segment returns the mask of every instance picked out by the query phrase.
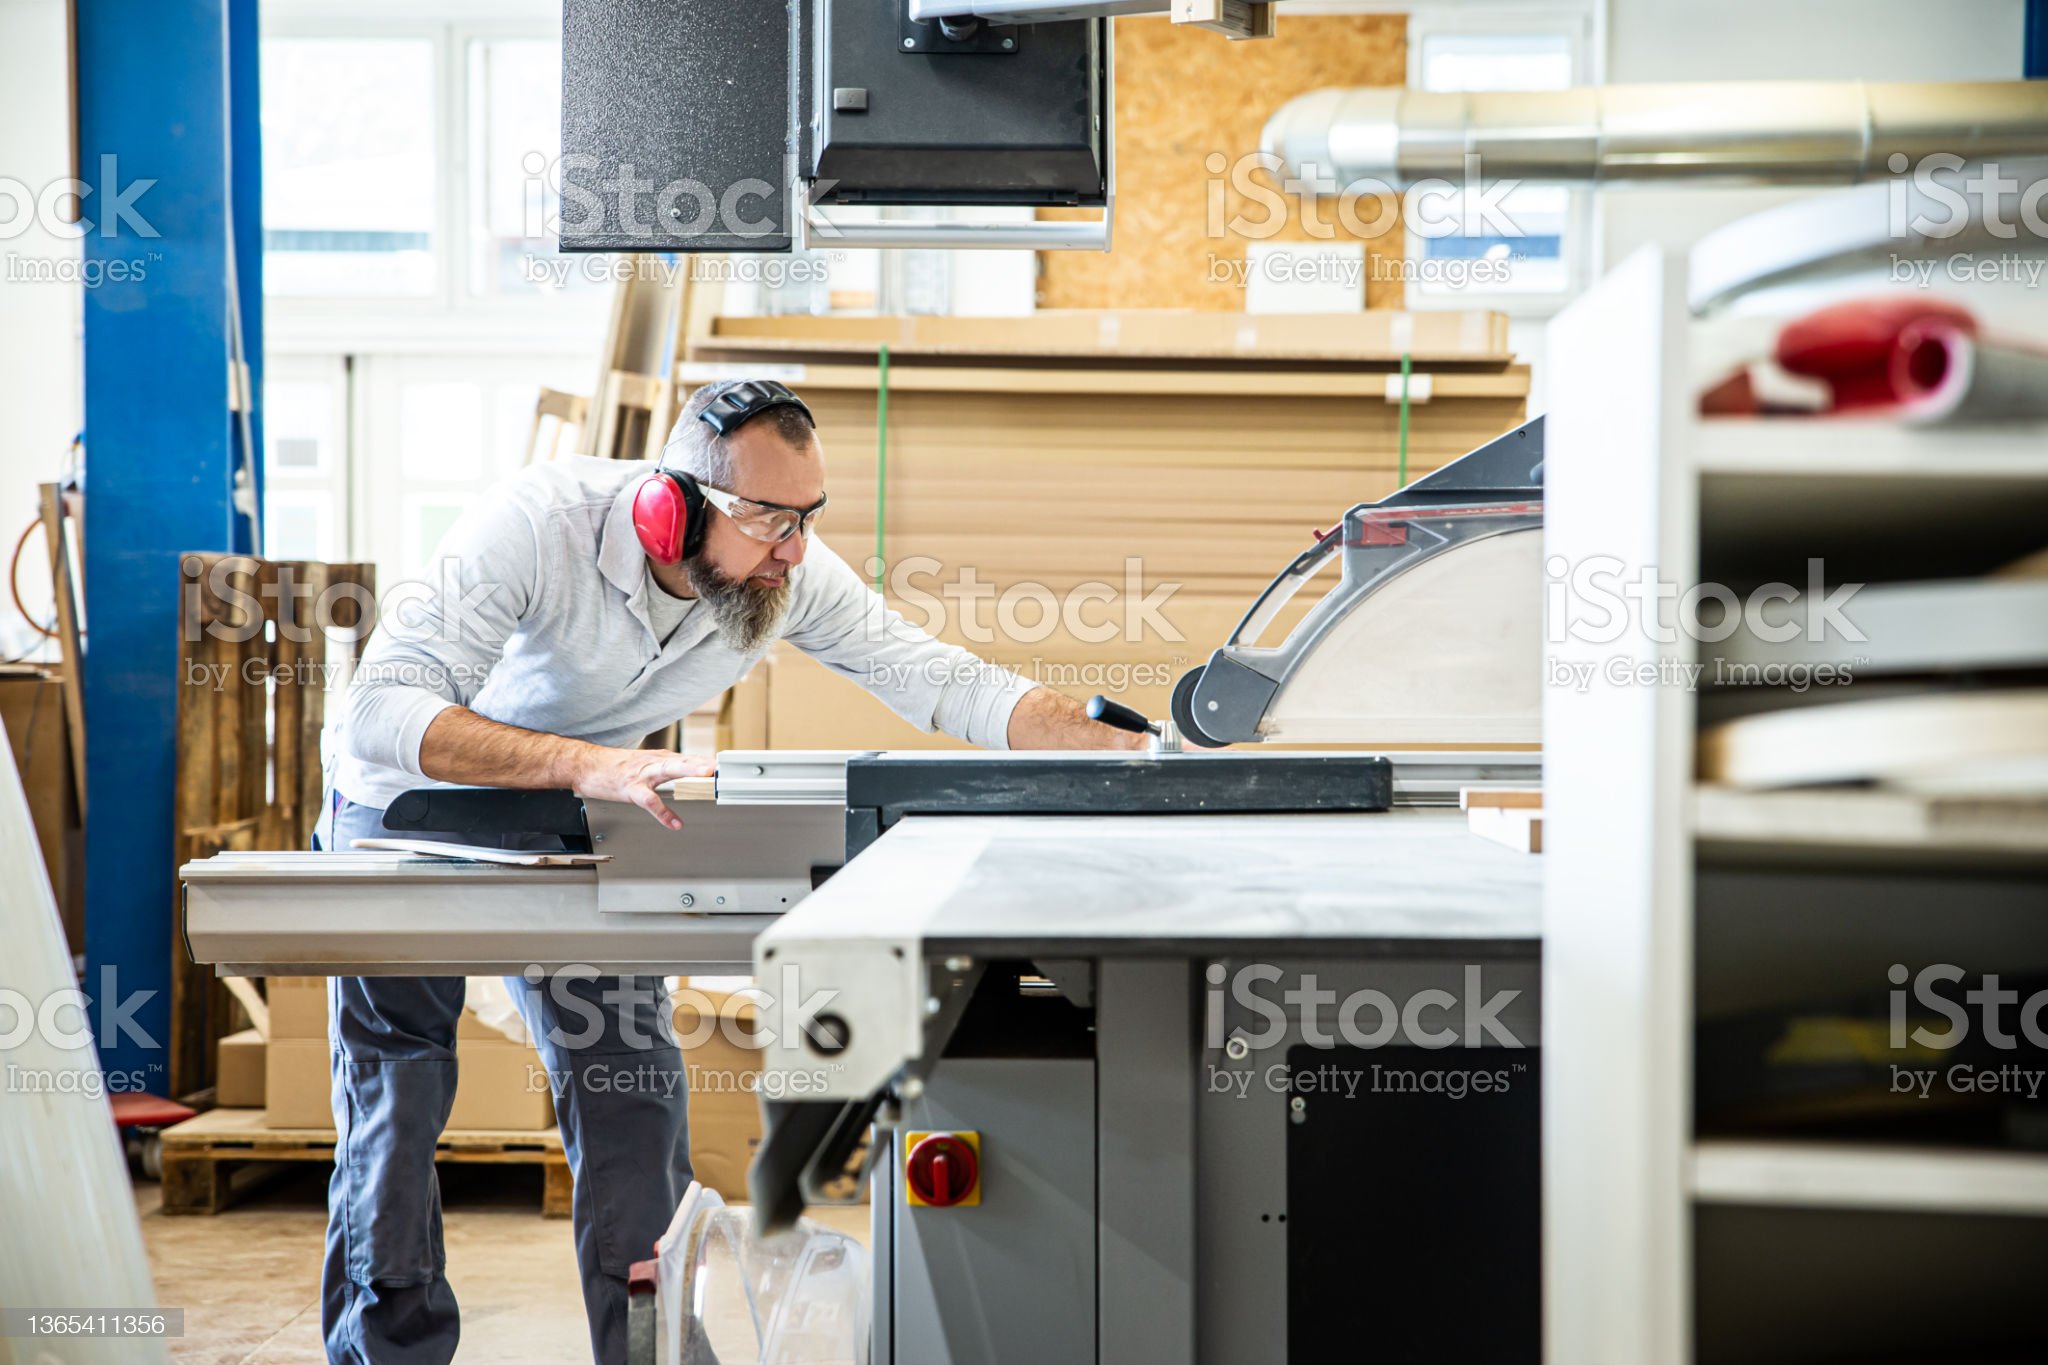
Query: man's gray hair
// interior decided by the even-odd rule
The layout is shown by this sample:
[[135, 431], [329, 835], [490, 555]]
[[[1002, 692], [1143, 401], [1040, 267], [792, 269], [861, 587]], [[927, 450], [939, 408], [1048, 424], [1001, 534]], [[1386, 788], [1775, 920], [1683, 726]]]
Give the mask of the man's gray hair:
[[[727, 441], [699, 416], [719, 396], [753, 379], [732, 379], [709, 382], [691, 393], [669, 435], [661, 457], [662, 467], [691, 475], [704, 485], [733, 492], [735, 473]], [[771, 426], [792, 446], [805, 447], [814, 439], [814, 426], [801, 409], [777, 406], [756, 419]]]

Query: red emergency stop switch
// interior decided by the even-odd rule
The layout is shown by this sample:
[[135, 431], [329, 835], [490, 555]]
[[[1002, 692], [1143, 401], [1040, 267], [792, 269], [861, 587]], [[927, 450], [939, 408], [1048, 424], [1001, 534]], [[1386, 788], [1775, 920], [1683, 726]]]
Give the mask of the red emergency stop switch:
[[960, 1207], [980, 1204], [979, 1133], [956, 1130], [941, 1132], [910, 1132], [905, 1135], [904, 1180], [907, 1203], [913, 1207]]

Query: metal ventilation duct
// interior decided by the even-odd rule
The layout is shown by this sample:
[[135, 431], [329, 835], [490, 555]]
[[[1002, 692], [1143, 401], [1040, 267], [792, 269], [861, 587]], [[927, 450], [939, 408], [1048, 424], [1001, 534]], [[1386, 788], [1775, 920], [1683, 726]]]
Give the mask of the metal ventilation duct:
[[2048, 157], [2048, 82], [1880, 83], [1851, 82], [1736, 82], [1584, 87], [1555, 92], [1463, 93], [1391, 88], [1328, 89], [1305, 94], [1283, 105], [1263, 129], [1262, 146], [1297, 170], [1310, 165], [1343, 184], [1371, 178], [1402, 188], [1424, 179], [1462, 180], [1465, 156], [1477, 154], [1483, 178], [1558, 183], [1666, 182], [1703, 179], [1762, 184], [1844, 184], [1884, 178], [1934, 152], [1971, 160]]

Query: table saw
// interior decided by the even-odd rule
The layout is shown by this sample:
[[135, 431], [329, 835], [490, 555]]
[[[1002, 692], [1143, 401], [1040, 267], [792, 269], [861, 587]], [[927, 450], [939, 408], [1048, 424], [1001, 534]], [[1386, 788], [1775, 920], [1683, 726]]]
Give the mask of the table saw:
[[[860, 1354], [877, 1361], [1220, 1361], [1330, 1358], [1368, 1343], [1386, 1361], [1539, 1359], [1540, 879], [1536, 860], [1471, 836], [1456, 803], [1461, 787], [1536, 785], [1541, 772], [1533, 741], [1539, 694], [1541, 422], [1529, 424], [1377, 504], [1363, 504], [1282, 573], [1226, 644], [1181, 687], [1145, 754], [722, 753], [712, 800], [672, 795], [685, 829], [673, 835], [636, 810], [554, 794], [423, 789], [393, 803], [386, 825], [411, 833], [537, 832], [597, 860], [581, 866], [521, 866], [389, 852], [221, 854], [185, 867], [182, 929], [193, 958], [226, 974], [474, 974], [571, 967], [650, 974], [751, 971], [768, 991], [765, 1093], [766, 1135], [749, 1177], [757, 1234], [795, 1226], [806, 1205], [870, 1192], [874, 1271]], [[1286, 641], [1258, 639], [1279, 603], [1332, 564], [1338, 578]], [[1468, 746], [1294, 753], [1271, 746], [1287, 737]], [[688, 1359], [703, 1325], [669, 1320], [650, 1338], [662, 1359]], [[1472, 669], [1429, 686], [1432, 638]], [[1250, 745], [1216, 754], [1177, 750], [1177, 737]], [[718, 1343], [724, 1361], [759, 1353]]]

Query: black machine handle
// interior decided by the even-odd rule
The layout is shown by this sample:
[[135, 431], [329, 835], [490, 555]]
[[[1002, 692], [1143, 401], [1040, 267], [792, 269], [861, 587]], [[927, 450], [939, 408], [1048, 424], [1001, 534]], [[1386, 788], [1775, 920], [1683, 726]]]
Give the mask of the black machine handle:
[[1086, 713], [1089, 719], [1132, 733], [1147, 734], [1157, 733], [1157, 725], [1141, 713], [1132, 708], [1098, 694], [1092, 697], [1086, 705]]

